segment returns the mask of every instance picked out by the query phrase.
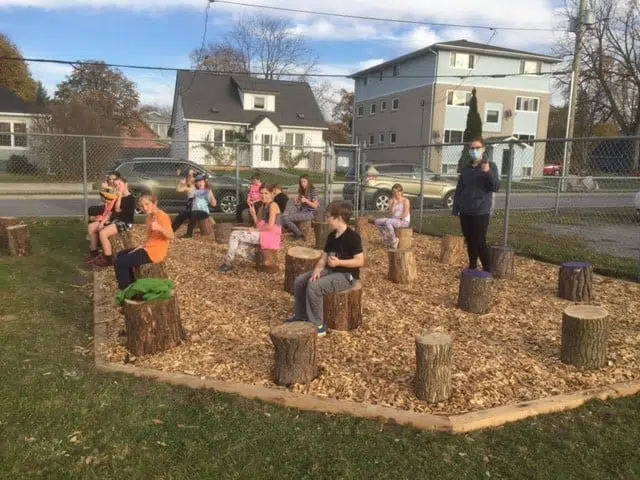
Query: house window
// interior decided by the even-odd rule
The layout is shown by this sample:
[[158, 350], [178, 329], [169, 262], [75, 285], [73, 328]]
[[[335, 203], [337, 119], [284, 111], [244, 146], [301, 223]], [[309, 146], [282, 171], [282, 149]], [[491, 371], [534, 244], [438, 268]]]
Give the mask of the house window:
[[[19, 136], [14, 135], [14, 147], [20, 147], [27, 148], [27, 135], [17, 135]], [[13, 129], [14, 133], [26, 134], [27, 130], [27, 126], [26, 123], [13, 123]]]
[[372, 134], [370, 135], [369, 136], [369, 145], [374, 145], [375, 143], [375, 139], [373, 134]]
[[539, 102], [538, 98], [530, 97], [516, 97], [516, 111], [521, 111], [538, 112], [538, 106]]
[[396, 98], [392, 100], [392, 111], [394, 111], [398, 110], [399, 106], [399, 100], [400, 99]]
[[268, 162], [272, 160], [272, 152], [271, 148], [272, 142], [272, 135], [263, 134], [262, 137], [263, 151], [263, 155], [262, 160], [266, 162]]
[[366, 75], [363, 79], [363, 85], [366, 86], [367, 86], [368, 82], [368, 78]]
[[363, 105], [359, 105], [357, 108], [357, 115], [358, 117], [362, 117], [364, 114], [364, 107]]
[[394, 132], [390, 134], [390, 144], [396, 144], [396, 133]]
[[381, 101], [381, 105], [380, 112], [382, 113], [386, 111], [387, 106], [387, 102], [385, 101]]
[[463, 91], [455, 90], [457, 91], [447, 91], [447, 105], [454, 106], [465, 106], [463, 107], [469, 106], [470, 101], [472, 96], [471, 92]]
[[486, 114], [485, 123], [489, 123], [498, 124], [499, 122], [500, 112], [497, 110], [487, 110]]
[[520, 63], [520, 73], [523, 74], [535, 75], [541, 73], [541, 62], [534, 61], [522, 60]]
[[[11, 134], [10, 136], [11, 130], [11, 124], [7, 122], [0, 122], [0, 146], [5, 147], [12, 147]], [[4, 133], [9, 133], [8, 135]]]
[[531, 177], [532, 175], [532, 167], [522, 167], [522, 176], [525, 177]]
[[444, 135], [444, 143], [447, 144], [451, 144], [462, 143], [463, 141], [463, 131], [451, 130], [445, 130]]
[[380, 133], [379, 136], [379, 144], [384, 144], [385, 138], [385, 137], [384, 133]]
[[383, 77], [383, 73], [382, 69], [379, 73], [379, 81], [382, 81]]
[[372, 103], [370, 106], [370, 115], [375, 115], [376, 111], [376, 103]]
[[535, 135], [531, 134], [514, 134], [514, 137], [521, 141], [522, 142], [527, 144], [531, 146], [533, 146], [533, 140], [535, 139]]
[[254, 97], [254, 109], [258, 109], [262, 110], [265, 109], [265, 97], [261, 96], [258, 96]]
[[399, 68], [396, 64], [394, 67], [393, 65], [393, 76], [395, 77], [399, 76]]
[[13, 124], [9, 122], [0, 122], [0, 147], [26, 148], [28, 144], [26, 135], [11, 135], [11, 133], [27, 133], [27, 124], [23, 122], [14, 122]]
[[458, 69], [473, 69], [475, 64], [475, 55], [466, 53], [450, 52], [450, 67]]
[[217, 146], [223, 146], [227, 143], [234, 143], [235, 139], [234, 140], [235, 132], [236, 131], [232, 130], [214, 129], [214, 144]]

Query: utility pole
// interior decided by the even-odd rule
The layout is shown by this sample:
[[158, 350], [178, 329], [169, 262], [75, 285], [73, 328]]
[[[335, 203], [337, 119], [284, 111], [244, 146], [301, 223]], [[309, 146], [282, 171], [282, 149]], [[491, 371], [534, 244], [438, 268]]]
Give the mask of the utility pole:
[[[580, 73], [583, 38], [586, 26], [593, 24], [593, 14], [586, 11], [586, 0], [580, 0], [578, 13], [577, 17], [573, 20], [573, 29], [575, 32], [575, 38], [574, 55], [573, 59], [568, 110], [567, 127], [566, 134], [568, 139], [573, 138], [574, 132], [575, 116]], [[564, 177], [568, 176], [571, 157], [571, 151], [573, 144], [565, 143], [562, 176]], [[566, 177], [562, 182], [562, 190], [566, 190]]]

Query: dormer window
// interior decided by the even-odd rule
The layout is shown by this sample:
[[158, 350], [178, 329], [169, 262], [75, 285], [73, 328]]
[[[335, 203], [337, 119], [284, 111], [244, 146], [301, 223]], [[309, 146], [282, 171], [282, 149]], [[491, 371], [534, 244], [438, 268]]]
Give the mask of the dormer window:
[[255, 96], [254, 99], [254, 109], [259, 110], [264, 110], [265, 108], [265, 97], [263, 96]]

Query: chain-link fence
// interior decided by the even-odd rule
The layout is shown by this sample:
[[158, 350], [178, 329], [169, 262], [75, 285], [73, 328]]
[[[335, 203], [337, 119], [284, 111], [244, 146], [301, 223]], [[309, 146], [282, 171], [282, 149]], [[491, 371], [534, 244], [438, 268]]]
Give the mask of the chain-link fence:
[[[352, 203], [356, 215], [387, 215], [393, 184], [400, 183], [412, 203], [412, 224], [422, 233], [436, 235], [461, 232], [457, 221], [450, 216], [459, 168], [468, 161], [466, 146], [461, 143], [446, 143], [412, 146], [371, 146], [319, 144], [307, 145], [303, 136], [287, 135], [285, 144], [233, 142], [219, 136], [195, 142], [164, 141], [156, 138], [105, 137], [23, 133], [15, 129], [11, 132], [0, 132], [0, 214], [4, 216], [86, 216], [88, 206], [99, 202], [99, 190], [107, 172], [116, 168], [128, 180], [133, 192], [153, 191], [158, 194], [162, 207], [173, 214], [185, 207], [185, 195], [175, 190], [178, 177], [191, 169], [210, 174], [210, 183], [219, 202], [217, 213], [231, 215], [248, 191], [252, 176], [258, 170], [264, 183], [281, 185], [292, 198], [296, 195], [299, 176], [305, 173], [315, 185], [322, 205], [340, 198]], [[558, 262], [575, 259], [591, 261], [599, 272], [640, 279], [640, 180], [638, 164], [640, 138], [608, 138], [537, 140], [520, 134], [516, 137], [487, 139], [487, 157], [496, 164], [501, 180], [489, 233], [491, 242], [510, 245], [521, 253], [547, 261]]]

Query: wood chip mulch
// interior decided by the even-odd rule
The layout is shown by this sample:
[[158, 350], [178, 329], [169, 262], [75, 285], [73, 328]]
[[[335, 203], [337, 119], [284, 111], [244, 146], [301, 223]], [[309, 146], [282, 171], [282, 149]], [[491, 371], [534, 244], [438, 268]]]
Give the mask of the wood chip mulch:
[[[455, 307], [462, 264], [453, 268], [439, 263], [440, 242], [437, 238], [414, 234], [414, 248], [418, 269], [418, 281], [405, 287], [387, 281], [387, 254], [373, 225], [367, 225], [364, 232], [368, 247], [368, 266], [362, 270], [363, 290], [363, 327], [353, 332], [332, 332], [318, 340], [319, 375], [310, 385], [293, 385], [292, 390], [308, 394], [439, 414], [456, 414], [626, 381], [640, 379], [640, 285], [594, 275], [595, 304], [603, 306], [610, 313], [611, 325], [607, 366], [602, 370], [581, 372], [559, 361], [562, 310], [572, 303], [556, 297], [558, 267], [523, 258], [516, 258], [516, 279], [494, 281], [492, 311], [485, 315], [468, 314]], [[227, 246], [215, 244], [212, 237], [199, 237], [177, 240], [172, 245], [166, 267], [170, 278], [176, 282], [183, 325], [188, 333], [188, 339], [183, 345], [161, 354], [138, 358], [130, 357], [123, 345], [124, 318], [118, 313], [115, 302], [116, 286], [112, 269], [99, 270], [95, 287], [106, 290], [106, 301], [101, 306], [108, 333], [107, 352], [111, 362], [131, 362], [139, 366], [229, 381], [256, 384], [279, 389], [273, 382], [274, 351], [268, 334], [271, 327], [283, 322], [293, 311], [293, 298], [283, 290], [284, 272], [284, 249], [279, 253], [280, 270], [278, 274], [257, 273], [252, 262], [237, 258], [235, 271], [230, 274], [217, 273]], [[426, 330], [451, 332], [454, 341], [453, 394], [449, 401], [431, 405], [416, 399], [412, 386], [415, 367], [415, 336]], [[144, 233], [139, 226], [134, 234], [142, 241]], [[285, 249], [295, 243], [287, 240]]]

